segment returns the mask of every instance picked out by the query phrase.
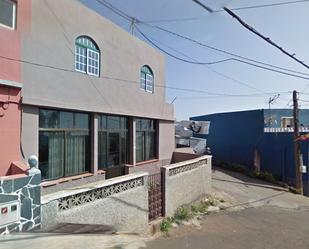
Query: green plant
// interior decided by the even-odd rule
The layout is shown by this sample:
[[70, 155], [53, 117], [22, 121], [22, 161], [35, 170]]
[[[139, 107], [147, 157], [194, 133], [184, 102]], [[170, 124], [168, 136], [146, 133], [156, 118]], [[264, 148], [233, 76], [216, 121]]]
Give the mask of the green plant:
[[202, 213], [207, 213], [207, 208], [208, 210], [209, 204], [206, 202], [201, 202], [196, 204], [195, 204], [191, 206], [191, 211], [193, 214]]
[[174, 222], [174, 218], [172, 217], [167, 217], [165, 218], [164, 218], [160, 225], [160, 230], [165, 233], [167, 233], [168, 232], [171, 227], [172, 229], [172, 223]]
[[247, 174], [248, 173], [248, 169], [243, 165], [237, 163], [233, 163], [225, 161], [217, 161], [215, 164], [216, 166], [233, 171]]
[[255, 172], [251, 172], [250, 176], [260, 179], [270, 182], [274, 183], [275, 181], [276, 183], [276, 180], [274, 176], [270, 173], [266, 171], [259, 172], [257, 171], [253, 171]]
[[174, 217], [175, 217], [176, 220], [187, 220], [191, 218], [192, 216], [188, 208], [186, 207], [181, 207], [179, 208], [178, 208], [176, 212]]

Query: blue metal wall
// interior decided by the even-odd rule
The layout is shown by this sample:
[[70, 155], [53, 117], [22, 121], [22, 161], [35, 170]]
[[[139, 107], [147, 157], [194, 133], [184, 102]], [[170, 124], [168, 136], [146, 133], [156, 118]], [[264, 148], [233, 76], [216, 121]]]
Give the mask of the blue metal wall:
[[[249, 170], [254, 168], [254, 150], [259, 151], [261, 158], [260, 167], [261, 171], [266, 171], [271, 173], [276, 177], [294, 186], [295, 180], [294, 151], [293, 138], [293, 133], [264, 133], [264, 124], [265, 118], [269, 117], [268, 110], [253, 110], [251, 111], [246, 111], [225, 113], [213, 114], [189, 118], [192, 120], [199, 121], [211, 121], [210, 126], [209, 135], [195, 135], [198, 137], [207, 139], [207, 145], [210, 146], [215, 160], [222, 160], [241, 164], [247, 166]], [[285, 109], [274, 109], [271, 116], [276, 117], [277, 122], [271, 127], [280, 127], [281, 117], [287, 117], [292, 116], [291, 110]], [[308, 142], [301, 142], [301, 147], [305, 165], [308, 165]], [[309, 122], [309, 110], [301, 110], [300, 115], [300, 122], [306, 126]], [[309, 193], [308, 185], [309, 183], [309, 173], [303, 175], [304, 189], [308, 196]]]
[[210, 146], [215, 160], [223, 160], [237, 163], [245, 165], [250, 168], [252, 167], [253, 163], [254, 148], [263, 135], [264, 121], [264, 117], [263, 110], [254, 110], [252, 111], [248, 111], [225, 113], [213, 114], [191, 118], [192, 120], [201, 121], [210, 121], [210, 126], [209, 135], [195, 135], [198, 137], [207, 139], [207, 146]]
[[[270, 172], [276, 177], [294, 187], [295, 181], [295, 169], [294, 152], [293, 133], [265, 133], [258, 145], [257, 148], [260, 152], [261, 156], [261, 171], [265, 171]], [[308, 166], [308, 154], [309, 152], [308, 141], [303, 141], [305, 142], [301, 142], [301, 152], [303, 156], [303, 163]], [[303, 174], [303, 183], [304, 191], [308, 196], [309, 192], [308, 186], [309, 182], [309, 174]]]

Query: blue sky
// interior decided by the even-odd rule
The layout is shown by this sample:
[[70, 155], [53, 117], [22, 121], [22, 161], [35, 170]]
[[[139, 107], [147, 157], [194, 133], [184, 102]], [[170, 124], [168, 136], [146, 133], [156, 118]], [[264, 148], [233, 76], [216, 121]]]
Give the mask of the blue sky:
[[[305, 93], [309, 93], [309, 81], [266, 71], [236, 62], [231, 61], [209, 66], [187, 64], [166, 56], [166, 82], [168, 86], [232, 95], [247, 94], [260, 94], [256, 96], [243, 97], [211, 96], [201, 92], [189, 92], [167, 89], [166, 99], [169, 103], [176, 97], [174, 102], [176, 119], [181, 120], [193, 116], [211, 113], [241, 110], [268, 108], [267, 100], [277, 92], [283, 92], [271, 108], [282, 108], [286, 107], [293, 94], [288, 91], [297, 90], [301, 93], [305, 88]], [[108, 0], [115, 6], [130, 15], [144, 21], [172, 19], [191, 19], [177, 22], [161, 22], [151, 23], [192, 38], [206, 44], [257, 60], [309, 74], [309, 70], [299, 64], [245, 29], [230, 16], [224, 12], [210, 14], [190, 0], [158, 0], [154, 1], [136, 0]], [[256, 9], [235, 11], [241, 18], [290, 52], [295, 53], [298, 58], [309, 64], [309, 2]], [[166, 45], [175, 49], [199, 61], [206, 62], [226, 59], [231, 57], [202, 47], [151, 28], [143, 26], [139, 26], [142, 31], [150, 37], [160, 42], [160, 46], [178, 56], [185, 58], [184, 56], [168, 49]], [[201, 0], [214, 9], [220, 9], [223, 5], [231, 8], [291, 1], [289, 0], [236, 0], [232, 1], [212, 0]], [[84, 3], [123, 28], [129, 31], [130, 23], [113, 13], [105, 7], [99, 4], [94, 0], [80, 0]], [[308, 102], [301, 102], [301, 108], [309, 108]], [[303, 94], [299, 98], [303, 100], [309, 99], [309, 95]]]

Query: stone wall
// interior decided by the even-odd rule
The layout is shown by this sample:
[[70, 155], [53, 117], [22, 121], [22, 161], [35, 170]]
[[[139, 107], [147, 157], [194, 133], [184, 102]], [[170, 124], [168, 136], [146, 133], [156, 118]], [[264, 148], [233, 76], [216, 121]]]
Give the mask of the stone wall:
[[169, 165], [169, 166], [162, 167], [163, 174], [165, 187], [165, 216], [173, 216], [177, 208], [183, 205], [191, 203], [199, 199], [207, 194], [210, 194], [211, 190], [211, 156], [201, 156], [201, 157]]
[[[41, 180], [41, 174], [36, 174], [32, 176], [20, 175], [13, 175], [8, 177], [4, 177], [0, 178], [0, 204], [1, 208], [0, 213], [0, 234], [7, 234], [12, 232], [27, 231], [31, 230], [40, 226], [41, 220], [41, 206], [41, 190], [40, 186]], [[10, 219], [11, 215], [15, 217], [15, 219]]]
[[147, 186], [148, 174], [144, 172], [140, 172], [111, 179], [88, 184], [74, 188], [65, 190], [42, 197], [42, 230], [48, 230], [61, 223], [90, 224], [112, 225], [118, 232], [125, 232], [146, 233], [148, 224], [148, 191]]

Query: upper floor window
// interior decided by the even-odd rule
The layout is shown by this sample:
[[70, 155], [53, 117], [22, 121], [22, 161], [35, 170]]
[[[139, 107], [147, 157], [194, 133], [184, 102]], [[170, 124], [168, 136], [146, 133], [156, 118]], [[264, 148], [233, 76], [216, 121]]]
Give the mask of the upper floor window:
[[149, 67], [145, 65], [141, 68], [140, 77], [140, 88], [145, 91], [148, 92], [153, 93], [154, 91], [154, 78], [153, 73], [150, 67]]
[[100, 68], [100, 52], [98, 47], [94, 42], [93, 40], [88, 37], [84, 36], [83, 36], [76, 38], [75, 45], [75, 70], [81, 72], [86, 73], [90, 75], [99, 76]]
[[11, 29], [15, 29], [16, 17], [16, 2], [9, 0], [0, 0], [0, 26], [4, 26]]

